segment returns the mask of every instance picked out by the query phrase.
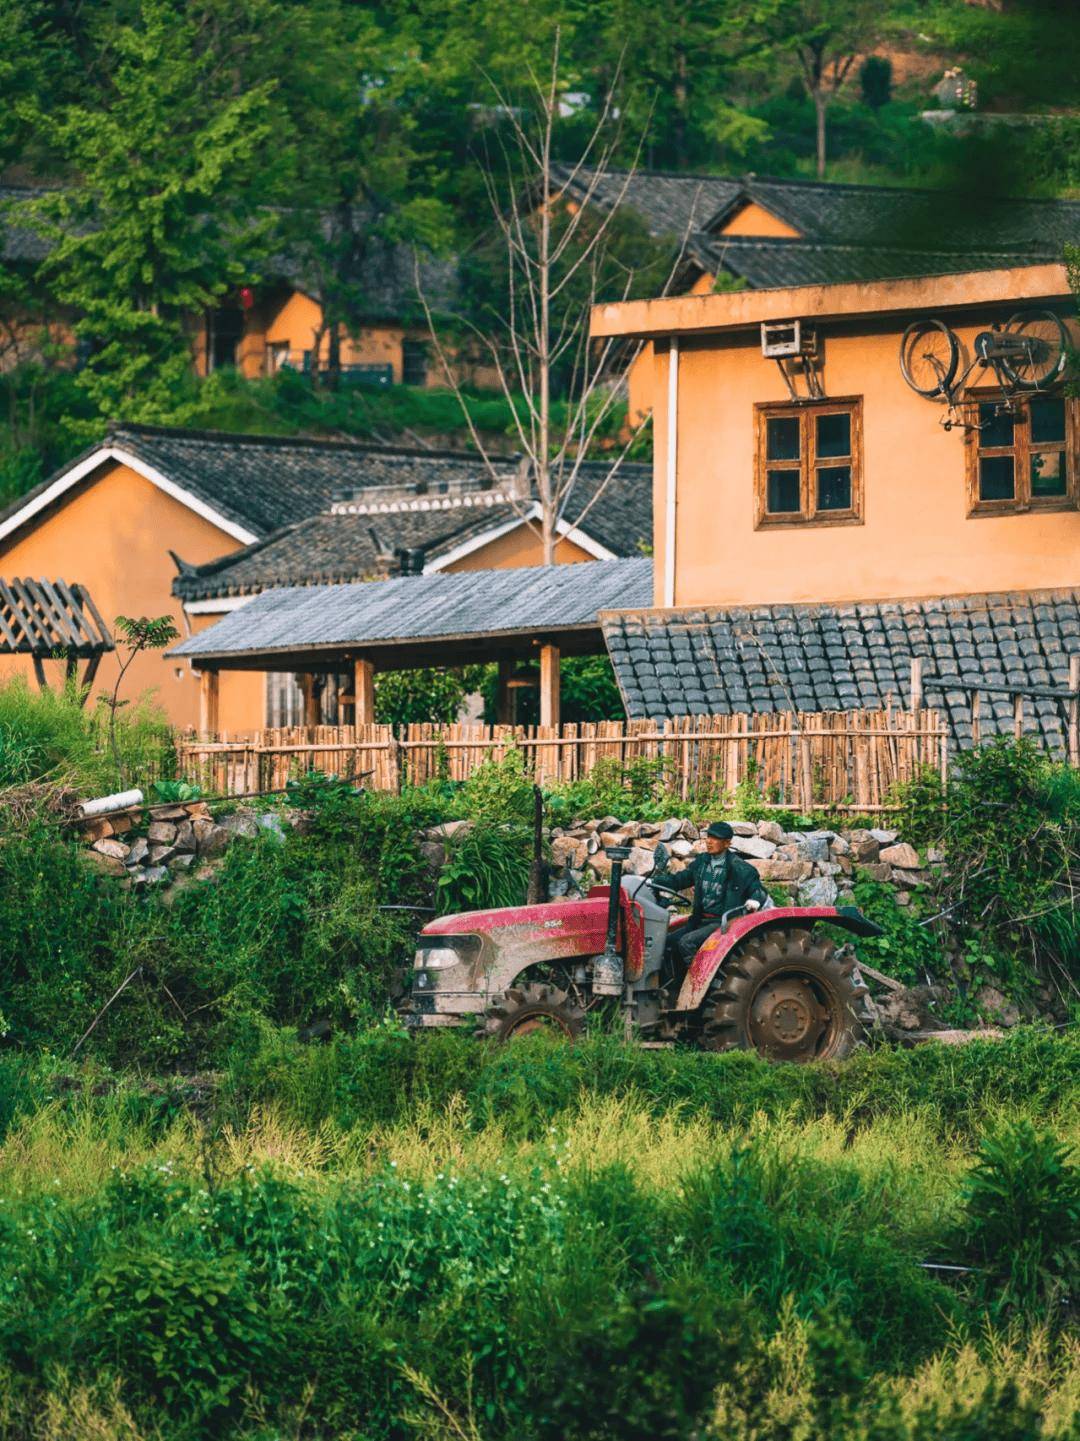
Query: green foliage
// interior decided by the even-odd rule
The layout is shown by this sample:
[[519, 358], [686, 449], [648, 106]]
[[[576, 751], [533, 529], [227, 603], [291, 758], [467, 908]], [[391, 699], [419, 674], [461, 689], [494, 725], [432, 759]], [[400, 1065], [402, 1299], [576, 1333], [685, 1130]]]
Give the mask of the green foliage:
[[455, 808], [460, 815], [485, 822], [506, 823], [531, 823], [534, 811], [533, 783], [527, 770], [524, 753], [512, 746], [501, 758], [486, 760], [476, 767], [460, 788], [455, 799]]
[[858, 937], [855, 947], [859, 956], [905, 985], [922, 985], [928, 976], [941, 975], [943, 952], [940, 931], [924, 923], [935, 901], [910, 893], [911, 903], [905, 907], [898, 906], [895, 889], [885, 884], [864, 877], [857, 880], [852, 900], [867, 917], [883, 927], [885, 933], [878, 937]]
[[257, 1373], [267, 1351], [266, 1317], [248, 1292], [242, 1266], [231, 1257], [202, 1258], [142, 1249], [119, 1253], [103, 1265], [92, 1282], [83, 1321], [94, 1354], [108, 1365], [122, 1368], [132, 1387], [170, 1410], [184, 1410], [196, 1418], [208, 1417], [228, 1406]]
[[892, 97], [892, 63], [887, 56], [872, 54], [866, 57], [860, 66], [858, 74], [861, 96], [865, 104], [876, 110], [889, 103]]
[[154, 780], [153, 789], [158, 799], [162, 802], [171, 804], [198, 800], [202, 794], [200, 785], [181, 780]]
[[448, 841], [446, 862], [440, 872], [436, 887], [436, 908], [440, 914], [471, 910], [522, 905], [525, 900], [531, 862], [531, 834], [527, 827], [519, 824], [469, 826], [456, 832]]
[[986, 1136], [965, 1185], [962, 1236], [972, 1255], [989, 1267], [996, 1282], [1006, 1284], [1006, 1299], [1032, 1306], [1061, 1294], [1075, 1279], [1080, 1262], [1080, 1168], [1070, 1162], [1068, 1148], [1053, 1133], [1037, 1130], [1025, 1118]]
[[[108, 726], [104, 710], [80, 704], [81, 697], [68, 687], [40, 691], [32, 688], [19, 676], [0, 684], [0, 788], [51, 779], [61, 780], [87, 796], [114, 791], [123, 779], [108, 746]], [[116, 734], [124, 774], [136, 780], [150, 779], [173, 764], [171, 733], [164, 716], [152, 701], [144, 698], [117, 717]]]
[[403, 725], [415, 722], [456, 723], [466, 697], [480, 688], [485, 667], [475, 666], [455, 669], [442, 667], [427, 668], [411, 671], [391, 671], [375, 673], [375, 721], [385, 724]]

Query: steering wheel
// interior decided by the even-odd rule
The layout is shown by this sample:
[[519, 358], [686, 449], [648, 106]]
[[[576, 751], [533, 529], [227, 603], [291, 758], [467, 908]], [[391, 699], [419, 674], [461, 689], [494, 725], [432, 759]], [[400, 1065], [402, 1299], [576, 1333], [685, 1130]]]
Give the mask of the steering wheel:
[[651, 889], [656, 893], [662, 893], [670, 897], [676, 902], [680, 902], [689, 909], [691, 906], [691, 901], [686, 893], [650, 880], [646, 879]]

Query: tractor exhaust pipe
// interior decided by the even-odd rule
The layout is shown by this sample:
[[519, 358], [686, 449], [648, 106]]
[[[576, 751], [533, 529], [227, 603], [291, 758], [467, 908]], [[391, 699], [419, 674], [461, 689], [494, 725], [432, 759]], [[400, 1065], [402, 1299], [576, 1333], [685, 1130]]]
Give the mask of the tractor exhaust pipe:
[[612, 862], [610, 877], [607, 928], [604, 952], [593, 962], [593, 992], [598, 995], [621, 995], [623, 991], [623, 961], [617, 950], [617, 942], [622, 868], [623, 864], [630, 854], [630, 846], [612, 846], [606, 848], [605, 853]]

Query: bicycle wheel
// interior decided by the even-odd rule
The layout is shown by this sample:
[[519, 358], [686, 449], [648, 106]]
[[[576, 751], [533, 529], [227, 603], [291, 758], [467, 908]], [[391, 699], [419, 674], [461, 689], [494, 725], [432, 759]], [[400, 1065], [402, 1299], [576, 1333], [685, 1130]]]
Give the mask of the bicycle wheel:
[[1027, 343], [1024, 353], [1003, 357], [1000, 363], [1005, 374], [1020, 389], [1033, 390], [1046, 388], [1059, 378], [1065, 367], [1068, 338], [1064, 325], [1058, 316], [1050, 311], [1036, 310], [1018, 313], [1010, 319], [1006, 328], [1006, 335], [1022, 339]]
[[945, 396], [955, 376], [959, 360], [959, 346], [956, 336], [944, 322], [930, 317], [910, 323], [902, 335], [900, 351], [900, 366], [905, 381], [917, 393], [927, 398]]

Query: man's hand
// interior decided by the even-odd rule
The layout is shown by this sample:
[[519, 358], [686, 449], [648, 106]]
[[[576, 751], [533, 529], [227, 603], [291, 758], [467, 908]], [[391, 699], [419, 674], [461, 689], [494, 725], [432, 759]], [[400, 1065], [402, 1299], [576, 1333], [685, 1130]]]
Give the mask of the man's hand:
[[760, 909], [761, 905], [759, 901], [751, 899], [745, 903], [747, 911], [751, 912], [755, 912]]

